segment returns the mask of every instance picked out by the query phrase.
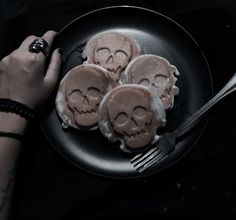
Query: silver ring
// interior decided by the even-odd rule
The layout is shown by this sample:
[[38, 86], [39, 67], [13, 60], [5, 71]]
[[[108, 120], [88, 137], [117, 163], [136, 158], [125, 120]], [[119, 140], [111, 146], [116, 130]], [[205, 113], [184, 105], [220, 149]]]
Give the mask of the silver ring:
[[46, 48], [48, 47], [48, 43], [42, 38], [38, 38], [34, 40], [29, 46], [29, 52], [36, 53], [42, 52], [46, 57], [47, 55]]

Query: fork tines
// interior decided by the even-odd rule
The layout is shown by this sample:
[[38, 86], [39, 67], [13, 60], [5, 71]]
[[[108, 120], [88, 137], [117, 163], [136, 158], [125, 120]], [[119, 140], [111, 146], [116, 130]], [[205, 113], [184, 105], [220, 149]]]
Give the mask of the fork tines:
[[134, 167], [138, 172], [142, 172], [157, 162], [158, 162], [159, 159], [162, 159], [162, 153], [160, 149], [156, 147], [154, 147], [154, 148], [145, 153], [141, 153], [137, 155], [131, 160], [131, 165], [132, 163]]

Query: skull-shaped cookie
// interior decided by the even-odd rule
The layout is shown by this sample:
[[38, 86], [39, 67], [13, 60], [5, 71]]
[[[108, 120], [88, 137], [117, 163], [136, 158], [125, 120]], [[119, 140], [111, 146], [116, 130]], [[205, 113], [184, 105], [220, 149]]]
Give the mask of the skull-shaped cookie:
[[158, 135], [156, 135], [156, 130], [160, 127], [165, 125], [165, 111], [159, 97], [151, 93], [149, 89], [143, 86], [131, 84], [129, 85], [122, 85], [117, 87], [107, 94], [104, 98], [100, 106], [99, 111], [99, 117], [98, 121], [100, 130], [103, 135], [113, 142], [117, 140], [121, 141], [120, 149], [126, 152], [130, 152], [143, 149], [149, 145], [155, 143], [158, 139]]
[[62, 80], [59, 87], [56, 98], [56, 109], [59, 115], [63, 122], [63, 127], [73, 127], [79, 129], [93, 129], [97, 128], [98, 116], [98, 110], [100, 103], [107, 92], [108, 92], [114, 87], [115, 83], [114, 79], [110, 75], [105, 69], [99, 66], [92, 64], [84, 64], [73, 68], [68, 72]]
[[110, 72], [111, 72], [115, 79], [118, 84], [120, 79], [120, 75], [124, 70], [130, 61], [141, 54], [141, 50], [139, 44], [132, 38], [123, 34], [116, 32], [105, 31], [98, 34], [91, 38], [88, 42], [83, 52], [83, 57], [86, 58], [87, 56], [87, 63], [91, 63], [102, 66]]
[[173, 108], [174, 104], [174, 98], [179, 92], [179, 88], [175, 85], [178, 77], [179, 73], [176, 67], [170, 64], [169, 61], [162, 57], [155, 55], [149, 54], [145, 54], [147, 55], [142, 55], [130, 62], [126, 69], [124, 73], [124, 83], [132, 83], [142, 85], [153, 89], [159, 96], [166, 110]]

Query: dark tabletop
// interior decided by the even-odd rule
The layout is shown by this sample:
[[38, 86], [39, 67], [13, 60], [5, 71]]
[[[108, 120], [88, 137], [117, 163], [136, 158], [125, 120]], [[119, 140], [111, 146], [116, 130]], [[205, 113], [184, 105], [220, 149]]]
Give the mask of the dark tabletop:
[[[210, 114], [207, 127], [197, 144], [182, 160], [168, 169], [152, 176], [133, 180], [117, 180], [99, 177], [81, 170], [71, 164], [58, 154], [41, 132], [40, 126], [34, 124], [28, 132], [29, 139], [25, 144], [21, 153], [12, 210], [11, 211], [13, 219], [36, 220], [113, 219], [178, 219], [236, 219], [236, 179], [235, 175], [236, 159], [236, 119], [235, 115], [236, 109], [235, 93], [219, 104]], [[218, 91], [236, 70], [236, 61], [235, 57], [236, 45], [236, 3], [232, 0], [209, 0], [187, 1], [181, 0], [173, 2], [169, 0], [161, 1], [110, 1], [97, 1], [87, 0], [82, 2], [74, 0], [43, 0], [39, 1], [21, 0], [17, 1], [9, 0], [2, 4], [0, 18], [1, 32], [0, 39], [1, 53], [2, 57], [17, 47], [22, 40], [29, 34], [41, 35], [48, 29], [60, 30], [66, 24], [83, 13], [106, 6], [115, 5], [134, 5], [153, 9], [170, 17], [187, 29], [197, 41], [204, 52], [212, 73], [214, 92]]]

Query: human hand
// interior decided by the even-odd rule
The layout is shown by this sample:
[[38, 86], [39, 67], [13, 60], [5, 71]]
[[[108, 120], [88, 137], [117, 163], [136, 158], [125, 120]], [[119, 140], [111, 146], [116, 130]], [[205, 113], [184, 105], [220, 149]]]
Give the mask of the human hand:
[[[53, 51], [48, 67], [45, 71], [45, 66], [46, 56], [42, 52], [36, 53], [29, 52], [29, 45], [39, 37], [33, 36], [28, 36], [22, 43], [20, 47], [4, 58], [0, 62], [0, 98], [5, 98], [17, 101], [31, 108], [36, 109], [45, 101], [52, 91], [56, 83], [59, 74], [61, 63], [61, 58], [58, 50]], [[47, 52], [49, 52], [50, 48], [54, 39], [57, 33], [53, 31], [48, 31], [41, 37], [48, 42]]]

